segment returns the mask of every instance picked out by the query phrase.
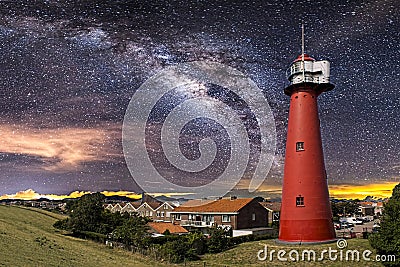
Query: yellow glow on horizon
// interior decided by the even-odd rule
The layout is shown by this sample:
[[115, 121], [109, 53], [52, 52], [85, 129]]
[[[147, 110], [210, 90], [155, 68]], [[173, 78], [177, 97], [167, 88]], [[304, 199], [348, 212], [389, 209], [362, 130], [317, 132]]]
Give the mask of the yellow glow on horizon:
[[329, 188], [330, 196], [340, 199], [363, 199], [367, 196], [372, 196], [378, 198], [387, 198], [391, 197], [393, 188], [399, 183], [397, 182], [386, 182], [384, 183], [380, 183], [361, 185], [345, 185], [347, 184], [339, 185], [330, 185]]
[[[329, 192], [331, 197], [342, 199], [363, 199], [367, 196], [372, 196], [376, 198], [387, 198], [391, 197], [393, 188], [399, 183], [397, 182], [386, 182], [384, 183], [378, 183], [362, 185], [352, 185], [348, 184], [334, 185], [329, 185]], [[23, 191], [20, 191], [14, 194], [7, 194], [0, 196], [0, 200], [9, 199], [34, 200], [36, 199], [45, 198], [52, 200], [60, 200], [68, 198], [78, 198], [86, 194], [94, 193], [89, 191], [74, 191], [67, 195], [47, 194], [41, 194], [36, 192], [32, 189], [28, 189]], [[107, 196], [125, 196], [134, 199], [140, 199], [142, 195], [134, 192], [126, 191], [102, 191], [101, 193]], [[266, 193], [281, 194], [282, 187], [277, 185], [264, 185], [257, 191]], [[147, 193], [155, 197], [162, 196], [172, 197], [189, 195], [192, 193]]]
[[181, 196], [185, 196], [195, 194], [193, 193], [147, 193], [150, 195], [154, 197], [164, 196], [168, 197]]
[[139, 199], [143, 196], [141, 194], [133, 193], [135, 192], [125, 191], [102, 191], [101, 193], [105, 195], [106, 196], [123, 196], [128, 197], [134, 199]]
[[[50, 200], [60, 200], [68, 198], [78, 198], [86, 194], [90, 194], [94, 192], [86, 191], [74, 191], [67, 195], [45, 194], [40, 194], [36, 192], [32, 189], [27, 189], [27, 190], [16, 192], [18, 193], [12, 194], [7, 194], [0, 196], [0, 200], [9, 199], [10, 199], [33, 200], [42, 198], [46, 198]], [[141, 198], [141, 194], [133, 193], [135, 192], [123, 191], [102, 191], [101, 193], [105, 195], [106, 196], [125, 196], [134, 199], [139, 199]]]
[[[60, 200], [68, 198], [78, 198], [84, 195], [94, 193], [89, 191], [74, 191], [67, 195], [47, 194], [40, 194], [36, 192], [32, 189], [26, 189], [28, 190], [20, 191], [14, 194], [7, 194], [0, 196], [0, 200], [9, 199], [32, 200], [43, 198], [46, 198], [50, 200]], [[142, 195], [134, 192], [126, 191], [103, 191], [101, 193], [107, 196], [123, 196], [128, 197], [134, 199], [141, 199]], [[192, 193], [148, 193], [155, 197], [161, 196], [163, 195], [168, 197], [189, 195]]]

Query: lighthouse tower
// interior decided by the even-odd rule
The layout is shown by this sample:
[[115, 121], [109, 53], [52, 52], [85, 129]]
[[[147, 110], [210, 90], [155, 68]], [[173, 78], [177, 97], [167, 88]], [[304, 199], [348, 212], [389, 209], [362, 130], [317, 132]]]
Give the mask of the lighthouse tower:
[[280, 217], [279, 242], [288, 243], [318, 243], [335, 241], [335, 234], [329, 197], [320, 130], [320, 123], [318, 114], [317, 97], [322, 93], [333, 89], [334, 85], [329, 82], [329, 71], [330, 65], [327, 60], [317, 61], [308, 55], [304, 53], [304, 36], [302, 54], [297, 57], [291, 65], [287, 74], [288, 78], [291, 83], [284, 91], [286, 95], [290, 96], [290, 105], [287, 137], [281, 212]]

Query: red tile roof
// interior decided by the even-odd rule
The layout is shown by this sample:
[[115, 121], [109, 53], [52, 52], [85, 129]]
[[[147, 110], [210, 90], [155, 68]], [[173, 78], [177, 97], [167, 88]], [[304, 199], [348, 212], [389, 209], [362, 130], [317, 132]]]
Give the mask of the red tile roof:
[[184, 228], [182, 226], [178, 225], [168, 222], [149, 222], [148, 224], [151, 229], [160, 234], [163, 234], [167, 229], [172, 234], [179, 234], [188, 233], [188, 231]]
[[174, 212], [237, 212], [245, 206], [249, 204], [254, 199], [250, 198], [239, 198], [237, 199], [219, 199], [202, 205], [196, 206], [192, 206], [188, 207], [184, 206], [180, 206], [174, 209]]
[[188, 201], [180, 205], [180, 207], [188, 207], [204, 205], [208, 203], [212, 202], [215, 200], [201, 199], [191, 199], [193, 200], [188, 200]]

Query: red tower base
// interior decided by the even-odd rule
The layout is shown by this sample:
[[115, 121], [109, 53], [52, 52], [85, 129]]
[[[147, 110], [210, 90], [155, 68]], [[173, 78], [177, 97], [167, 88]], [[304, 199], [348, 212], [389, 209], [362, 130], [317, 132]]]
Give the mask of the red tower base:
[[317, 99], [320, 92], [316, 87], [309, 84], [303, 84], [296, 86], [293, 85], [287, 89], [291, 95], [286, 150], [282, 199], [282, 204], [280, 216], [280, 221], [279, 242], [284, 243], [323, 243], [335, 241], [336, 236], [333, 224], [324, 161], [318, 112]]

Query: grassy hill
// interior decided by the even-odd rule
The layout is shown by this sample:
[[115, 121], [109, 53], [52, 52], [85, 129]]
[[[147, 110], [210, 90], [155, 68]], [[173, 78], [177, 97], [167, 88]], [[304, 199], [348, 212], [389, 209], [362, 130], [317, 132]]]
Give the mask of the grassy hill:
[[113, 249], [109, 248], [104, 245], [93, 242], [62, 235], [52, 226], [54, 222], [63, 216], [40, 210], [5, 206], [0, 205], [0, 266], [76, 266], [94, 266], [98, 267], [105, 266], [158, 266], [161, 264], [120, 249]]
[[[156, 261], [119, 249], [112, 249], [100, 244], [63, 235], [53, 228], [53, 223], [57, 220], [63, 218], [63, 216], [40, 210], [5, 206], [0, 205], [0, 266], [89, 266], [94, 266], [98, 267], [107, 266], [172, 266]], [[258, 261], [256, 253], [267, 245], [268, 253], [273, 249], [277, 250], [284, 249], [288, 254], [291, 249], [296, 249], [300, 252], [305, 249], [313, 249], [319, 254], [322, 250], [331, 247], [336, 250], [336, 243], [323, 245], [305, 246], [279, 246], [272, 240], [264, 240], [245, 243], [225, 252], [217, 254], [207, 254], [199, 261], [187, 262], [186, 266], [286, 266], [350, 266], [354, 267], [383, 266], [379, 263], [372, 261], [334, 261], [299, 262], [295, 263], [278, 261], [276, 251], [273, 260]], [[348, 240], [348, 249], [362, 251], [366, 249], [373, 251], [371, 259], [375, 256], [375, 252], [370, 246], [367, 240], [359, 239]], [[185, 266], [182, 264], [173, 266]]]

